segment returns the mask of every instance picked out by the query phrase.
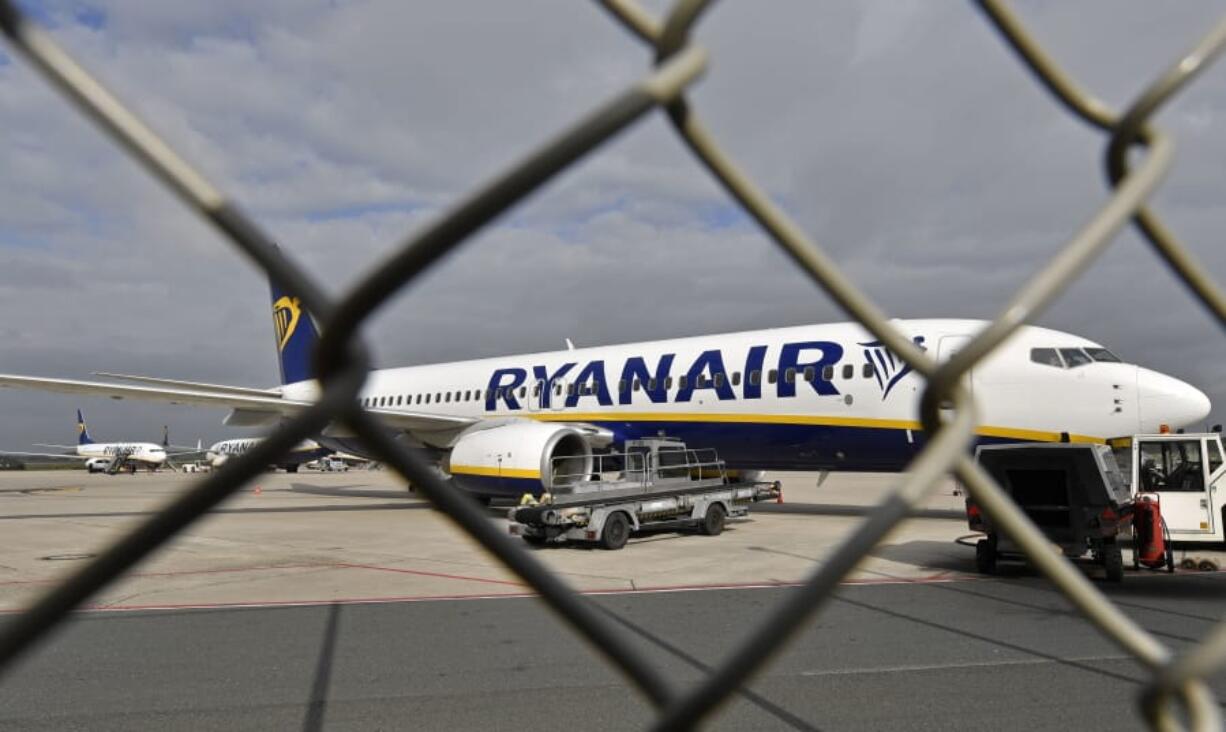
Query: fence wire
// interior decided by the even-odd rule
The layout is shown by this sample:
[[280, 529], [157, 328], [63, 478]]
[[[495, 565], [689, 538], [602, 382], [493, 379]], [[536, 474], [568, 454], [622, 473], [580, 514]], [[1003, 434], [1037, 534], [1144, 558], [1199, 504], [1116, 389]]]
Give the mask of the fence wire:
[[[724, 153], [685, 98], [685, 90], [706, 70], [707, 51], [690, 41], [690, 32], [710, 0], [678, 0], [660, 21], [631, 0], [598, 0], [605, 10], [654, 53], [654, 63], [639, 82], [616, 95], [463, 200], [429, 228], [399, 244], [395, 254], [336, 302], [228, 198], [185, 162], [8, 0], [0, 0], [0, 28], [20, 53], [81, 110], [270, 277], [295, 294], [321, 325], [322, 337], [314, 357], [322, 387], [318, 402], [282, 425], [250, 452], [231, 460], [32, 605], [0, 630], [0, 674], [82, 603], [245, 484], [294, 445], [332, 423], [350, 427], [376, 455], [534, 589], [553, 610], [627, 678], [657, 710], [656, 729], [693, 728], [743, 687], [826, 602], [855, 565], [949, 474], [957, 477], [994, 522], [1098, 629], [1149, 670], [1149, 679], [1137, 698], [1145, 718], [1154, 729], [1219, 729], [1223, 720], [1205, 678], [1226, 662], [1226, 620], [1187, 653], [1178, 656], [1116, 608], [1067, 558], [1051, 553], [1041, 532], [968, 455], [976, 423], [974, 401], [962, 384], [970, 370], [1027, 321], [1035, 319], [1131, 222], [1217, 321], [1226, 327], [1226, 295], [1146, 203], [1171, 165], [1173, 141], [1149, 120], [1226, 49], [1226, 18], [1160, 74], [1121, 114], [1079, 87], [1050, 57], [1002, 0], [978, 0], [988, 20], [1033, 76], [1072, 114], [1107, 135], [1104, 166], [1113, 194], [1049, 262], [1033, 275], [986, 328], [949, 361], [938, 365], [892, 325], [883, 311]], [[925, 378], [920, 417], [929, 438], [900, 483], [837, 550], [696, 687], [684, 691], [661, 675], [611, 616], [568, 587], [511, 538], [498, 531], [473, 500], [449, 488], [431, 468], [402, 445], [356, 400], [371, 363], [357, 332], [363, 321], [386, 300], [485, 225], [572, 163], [655, 108], [663, 108], [683, 143], [790, 258], [845, 310]], [[1134, 169], [1128, 156], [1140, 149], [1144, 152]]]

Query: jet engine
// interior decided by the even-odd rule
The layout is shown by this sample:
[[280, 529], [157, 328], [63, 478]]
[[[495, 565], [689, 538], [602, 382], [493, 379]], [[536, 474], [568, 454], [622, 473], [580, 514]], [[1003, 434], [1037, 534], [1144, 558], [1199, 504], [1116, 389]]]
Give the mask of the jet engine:
[[520, 496], [527, 492], [535, 495], [571, 484], [588, 480], [593, 464], [591, 445], [581, 433], [572, 427], [533, 422], [516, 422], [491, 428], [474, 430], [463, 434], [453, 446], [446, 469], [462, 489], [481, 496]]

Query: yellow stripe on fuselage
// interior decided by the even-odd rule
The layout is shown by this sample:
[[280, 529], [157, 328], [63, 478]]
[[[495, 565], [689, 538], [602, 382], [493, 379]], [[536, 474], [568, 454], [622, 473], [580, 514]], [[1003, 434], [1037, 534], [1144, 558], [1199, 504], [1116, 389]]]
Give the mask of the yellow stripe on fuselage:
[[[681, 422], [704, 423], [783, 424], [922, 431], [922, 425], [919, 421], [847, 417], [798, 415], [724, 413], [720, 414], [696, 413], [591, 412], [587, 413], [551, 412], [522, 415], [540, 421], [588, 422]], [[1059, 442], [1062, 433], [1056, 432], [981, 425], [976, 431], [977, 435], [1024, 441]], [[1085, 435], [1069, 434], [1069, 442], [1084, 443], [1106, 443], [1105, 438]]]
[[491, 477], [534, 479], [540, 479], [540, 470], [504, 468], [479, 466], [451, 465], [449, 470], [453, 474], [458, 474]]

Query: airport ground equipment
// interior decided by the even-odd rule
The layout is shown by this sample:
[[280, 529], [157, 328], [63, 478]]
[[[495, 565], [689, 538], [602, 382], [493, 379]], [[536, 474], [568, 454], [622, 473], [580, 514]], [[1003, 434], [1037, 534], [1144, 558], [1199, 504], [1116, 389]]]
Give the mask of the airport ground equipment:
[[1121, 467], [1134, 497], [1147, 494], [1158, 498], [1171, 541], [1177, 542], [1226, 542], [1226, 467], [1223, 460], [1224, 453], [1220, 432], [1178, 434], [1142, 434], [1111, 441], [1117, 462]]
[[[1109, 446], [1086, 444], [1019, 444], [979, 447], [976, 460], [1005, 490], [1024, 512], [1065, 556], [1074, 559], [1090, 555], [1093, 562], [1103, 566], [1108, 581], [1121, 581], [1123, 574], [1122, 545], [1129, 519], [1131, 495]], [[999, 558], [1024, 558], [1008, 537], [997, 531], [990, 518], [968, 496], [967, 511], [970, 528], [988, 535], [976, 544], [976, 566], [981, 573], [994, 574]]]
[[645, 529], [693, 529], [710, 536], [721, 534], [727, 520], [746, 516], [751, 503], [779, 497], [778, 483], [732, 482], [714, 450], [691, 450], [678, 440], [660, 439], [627, 440], [624, 452], [593, 455], [591, 468], [582, 475], [568, 475], [560, 464], [552, 473], [557, 486], [537, 500], [526, 494], [525, 504], [509, 510], [510, 532], [533, 544], [573, 541], [598, 542], [604, 549], [621, 549], [633, 532]]
[[1166, 568], [1169, 573], [1174, 571], [1174, 562], [1173, 549], [1168, 529], [1161, 510], [1161, 499], [1158, 494], [1143, 493], [1134, 495], [1130, 508], [1133, 539], [1133, 569], [1138, 569], [1142, 566], [1152, 569]]

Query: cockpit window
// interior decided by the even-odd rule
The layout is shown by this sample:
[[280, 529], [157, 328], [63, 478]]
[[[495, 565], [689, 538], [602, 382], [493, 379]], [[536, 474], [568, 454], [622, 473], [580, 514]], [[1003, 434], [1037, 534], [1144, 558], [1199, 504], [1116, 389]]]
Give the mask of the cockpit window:
[[1063, 368], [1063, 363], [1055, 348], [1032, 348], [1030, 354], [1031, 361], [1040, 364]]
[[1096, 362], [1122, 363], [1121, 359], [1107, 349], [1098, 347], [1088, 347], [1083, 350]]
[[1066, 362], [1069, 369], [1074, 368], [1094, 362], [1081, 348], [1061, 348], [1060, 353]]

